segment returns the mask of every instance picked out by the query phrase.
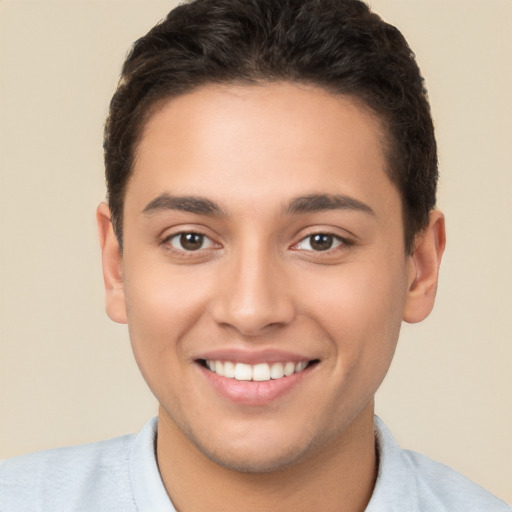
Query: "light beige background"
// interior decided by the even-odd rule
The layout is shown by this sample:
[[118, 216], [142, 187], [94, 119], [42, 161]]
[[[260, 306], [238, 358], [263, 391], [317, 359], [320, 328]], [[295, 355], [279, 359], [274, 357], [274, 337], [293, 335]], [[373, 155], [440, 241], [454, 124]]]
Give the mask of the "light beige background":
[[[102, 160], [102, 125], [124, 55], [130, 43], [165, 15], [173, 1], [0, 1], [0, 458], [53, 446], [86, 442], [135, 431], [156, 411], [156, 405], [133, 363], [125, 327], [111, 323], [104, 314], [101, 269], [94, 222], [94, 207], [104, 196]], [[440, 150], [441, 178], [439, 204], [446, 214], [449, 242], [443, 267], [437, 306], [432, 316], [421, 325], [405, 326], [392, 369], [377, 398], [377, 409], [403, 446], [421, 451], [458, 469], [506, 500], [512, 501], [512, 212], [512, 36], [512, 2], [508, 0], [455, 1], [373, 0], [373, 6], [385, 19], [399, 26], [415, 50], [430, 91]]]

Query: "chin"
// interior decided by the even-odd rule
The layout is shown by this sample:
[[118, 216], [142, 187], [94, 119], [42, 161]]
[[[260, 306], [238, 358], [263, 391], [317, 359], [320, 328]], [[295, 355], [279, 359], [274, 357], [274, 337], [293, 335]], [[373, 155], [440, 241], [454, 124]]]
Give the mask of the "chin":
[[307, 448], [298, 448], [287, 447], [276, 451], [274, 447], [266, 449], [262, 447], [257, 454], [252, 448], [246, 450], [229, 447], [222, 451], [218, 449], [210, 450], [202, 449], [198, 447], [211, 461], [218, 465], [230, 470], [242, 473], [249, 473], [258, 474], [276, 472], [292, 466], [302, 458], [307, 450]]
[[304, 457], [316, 443], [302, 434], [292, 438], [289, 433], [280, 435], [274, 430], [274, 436], [267, 429], [255, 427], [243, 433], [239, 431], [224, 432], [226, 436], [212, 435], [205, 438], [188, 429], [182, 430], [182, 434], [191, 442], [200, 453], [215, 464], [230, 470], [243, 473], [268, 473], [278, 471], [294, 465]]

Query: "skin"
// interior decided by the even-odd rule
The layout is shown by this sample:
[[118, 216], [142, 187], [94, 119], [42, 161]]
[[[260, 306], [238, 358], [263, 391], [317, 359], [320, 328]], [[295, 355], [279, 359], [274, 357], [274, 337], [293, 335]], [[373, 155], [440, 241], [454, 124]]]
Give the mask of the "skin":
[[[370, 498], [376, 473], [373, 427], [373, 398], [391, 363], [402, 321], [423, 321], [433, 306], [440, 260], [444, 247], [444, 222], [441, 212], [432, 212], [429, 227], [417, 238], [413, 254], [405, 253], [400, 192], [387, 177], [380, 121], [355, 99], [333, 95], [321, 89], [288, 83], [245, 86], [207, 86], [161, 104], [146, 125], [126, 193], [123, 224], [125, 245], [121, 252], [111, 226], [109, 208], [103, 203], [98, 209], [108, 313], [115, 322], [127, 323], [137, 364], [159, 402], [157, 458], [165, 486], [178, 510], [336, 510], [364, 510]], [[219, 393], [199, 360], [207, 354], [222, 359], [251, 358], [252, 363], [271, 358], [315, 361], [284, 394], [246, 404]], [[204, 234], [203, 243], [197, 250], [184, 250], [180, 233]], [[314, 234], [325, 234], [332, 247], [321, 251], [311, 241]], [[302, 198], [316, 196], [314, 209]], [[193, 205], [175, 197], [199, 198]]]

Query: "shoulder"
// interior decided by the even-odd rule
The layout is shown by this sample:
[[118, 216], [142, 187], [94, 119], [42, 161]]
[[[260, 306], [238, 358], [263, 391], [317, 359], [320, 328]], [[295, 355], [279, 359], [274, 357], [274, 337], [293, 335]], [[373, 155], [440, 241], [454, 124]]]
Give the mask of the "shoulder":
[[376, 417], [375, 422], [376, 439], [379, 457], [379, 469], [375, 489], [366, 512], [400, 512], [404, 510], [412, 512], [512, 512], [509, 506], [478, 485], [454, 470], [421, 454], [401, 448], [381, 420]]
[[[37, 510], [101, 510], [105, 508], [94, 509], [94, 503], [114, 503], [114, 499], [124, 501], [123, 496], [132, 496], [123, 489], [129, 485], [129, 471], [128, 458], [135, 436], [129, 435], [106, 441], [81, 446], [60, 448], [17, 457], [5, 460], [0, 466], [0, 509], [11, 512]], [[130, 503], [123, 503], [123, 510], [131, 510]], [[87, 501], [87, 507], [81, 502], [85, 497]]]
[[404, 462], [408, 467], [415, 480], [418, 499], [419, 503], [429, 503], [431, 508], [435, 505], [435, 509], [426, 507], [425, 510], [437, 510], [473, 512], [510, 512], [510, 507], [505, 503], [480, 486], [453, 469], [416, 452], [404, 450], [403, 455]]

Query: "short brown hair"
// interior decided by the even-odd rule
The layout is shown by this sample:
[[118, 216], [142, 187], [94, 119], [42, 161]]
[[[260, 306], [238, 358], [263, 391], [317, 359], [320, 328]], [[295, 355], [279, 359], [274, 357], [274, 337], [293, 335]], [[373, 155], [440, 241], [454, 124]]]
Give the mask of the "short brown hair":
[[400, 192], [403, 204], [406, 251], [412, 251], [415, 235], [428, 225], [430, 211], [435, 207], [438, 172], [436, 143], [426, 90], [413, 53], [401, 33], [370, 10], [366, 4], [358, 0], [195, 0], [179, 6], [134, 44], [124, 64], [119, 85], [112, 99], [105, 129], [104, 148], [108, 197], [115, 232], [122, 247], [123, 198], [132, 169], [135, 151], [145, 124], [158, 100], [177, 96], [207, 83], [256, 83], [278, 81], [300, 82], [320, 86], [335, 94], [350, 95], [361, 100], [379, 116], [386, 128], [386, 146], [389, 176]]

